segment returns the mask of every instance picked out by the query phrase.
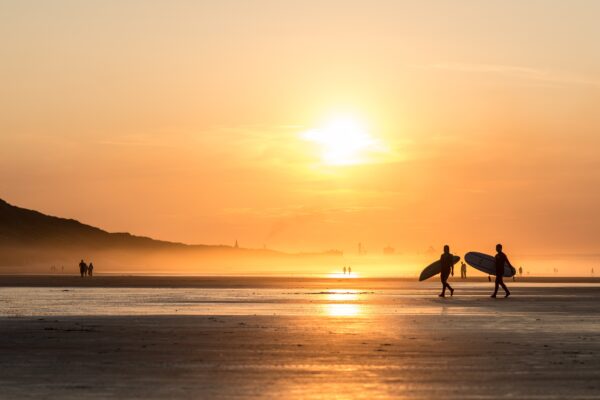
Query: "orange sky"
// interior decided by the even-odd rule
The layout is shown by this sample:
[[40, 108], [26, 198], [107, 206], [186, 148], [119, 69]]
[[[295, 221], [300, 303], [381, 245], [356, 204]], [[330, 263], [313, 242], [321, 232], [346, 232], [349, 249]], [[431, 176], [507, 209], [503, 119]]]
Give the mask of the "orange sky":
[[[14, 204], [80, 220], [113, 231], [127, 231], [163, 239], [197, 243], [232, 243], [237, 238], [243, 246], [312, 251], [335, 248], [353, 252], [359, 241], [374, 252], [389, 244], [404, 252], [420, 252], [447, 242], [462, 249], [490, 249], [499, 241], [518, 254], [597, 252], [600, 221], [600, 54], [598, 50], [600, 1], [237, 1], [106, 1], [3, 2], [0, 6], [0, 197]], [[339, 115], [355, 120], [371, 145], [342, 155], [343, 163], [328, 163], [327, 153], [347, 147], [346, 132], [338, 132], [329, 147], [318, 140], [307, 140], [307, 131], [325, 135], [329, 121]]]

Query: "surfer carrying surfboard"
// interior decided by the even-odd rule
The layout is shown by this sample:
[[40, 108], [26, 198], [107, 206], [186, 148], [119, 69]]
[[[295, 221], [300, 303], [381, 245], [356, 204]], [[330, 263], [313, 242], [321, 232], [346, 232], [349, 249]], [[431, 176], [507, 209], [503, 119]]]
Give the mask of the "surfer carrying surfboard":
[[504, 269], [505, 263], [514, 270], [514, 268], [508, 259], [505, 253], [502, 252], [502, 245], [497, 243], [496, 248], [497, 253], [495, 257], [495, 267], [496, 271], [495, 288], [494, 293], [490, 296], [495, 299], [500, 285], [505, 292], [505, 296], [506, 298], [510, 296], [510, 292], [506, 286], [503, 281]]
[[440, 256], [441, 271], [440, 275], [442, 284], [443, 284], [442, 292], [438, 297], [445, 297], [446, 288], [450, 289], [450, 295], [453, 296], [454, 290], [447, 282], [451, 272], [453, 276], [454, 257], [449, 250], [449, 246], [445, 244], [444, 249], [444, 253]]

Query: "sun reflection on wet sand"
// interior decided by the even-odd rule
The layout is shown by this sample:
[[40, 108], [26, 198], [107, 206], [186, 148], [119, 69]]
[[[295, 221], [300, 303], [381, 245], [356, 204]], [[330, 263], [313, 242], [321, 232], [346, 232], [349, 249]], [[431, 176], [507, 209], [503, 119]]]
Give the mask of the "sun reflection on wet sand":
[[361, 276], [359, 274], [354, 272], [346, 274], [345, 274], [341, 272], [333, 272], [326, 275], [327, 278], [342, 279], [353, 279], [358, 278]]
[[356, 291], [343, 289], [333, 290], [324, 296], [326, 299], [335, 303], [324, 304], [324, 311], [328, 316], [341, 317], [346, 317], [357, 316], [361, 314], [363, 310], [360, 304], [352, 303], [359, 300], [359, 295]]
[[356, 291], [344, 289], [335, 289], [326, 294], [326, 299], [333, 301], [355, 301], [359, 299], [359, 295]]
[[329, 316], [341, 317], [356, 316], [360, 314], [361, 312], [360, 306], [356, 304], [324, 304], [326, 314]]

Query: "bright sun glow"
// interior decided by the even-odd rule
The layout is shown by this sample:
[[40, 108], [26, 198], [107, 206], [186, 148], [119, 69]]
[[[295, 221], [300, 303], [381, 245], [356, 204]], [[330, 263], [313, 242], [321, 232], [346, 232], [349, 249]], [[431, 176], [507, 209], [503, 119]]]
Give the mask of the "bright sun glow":
[[325, 275], [325, 276], [329, 278], [340, 279], [344, 279], [359, 278], [359, 274], [354, 272], [346, 274], [342, 272], [332, 272]]
[[378, 146], [377, 141], [372, 137], [361, 123], [352, 117], [343, 116], [332, 119], [321, 127], [307, 131], [301, 136], [307, 140], [316, 143], [321, 147], [323, 162], [329, 165], [346, 165], [359, 164], [365, 161], [365, 153], [370, 150], [375, 150]]

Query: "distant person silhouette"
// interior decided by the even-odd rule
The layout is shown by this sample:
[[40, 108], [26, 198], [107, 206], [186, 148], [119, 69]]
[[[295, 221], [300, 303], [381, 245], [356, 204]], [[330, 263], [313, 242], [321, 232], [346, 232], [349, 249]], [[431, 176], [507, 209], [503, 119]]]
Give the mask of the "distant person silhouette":
[[505, 263], [514, 269], [508, 258], [502, 251], [502, 245], [497, 243], [496, 248], [497, 253], [495, 257], [495, 265], [496, 273], [495, 288], [494, 292], [491, 296], [492, 298], [496, 298], [499, 287], [501, 286], [505, 292], [505, 296], [506, 298], [510, 296], [510, 292], [506, 286], [503, 281], [503, 276]]
[[348, 275], [351, 275], [352, 271], [351, 267], [348, 267]]
[[523, 266], [519, 267], [519, 274], [522, 278], [523, 272], [523, 271], [522, 267]]
[[448, 245], [444, 245], [444, 253], [440, 256], [441, 270], [441, 274], [440, 274], [442, 285], [443, 285], [441, 295], [440, 293], [439, 297], [445, 297], [446, 288], [449, 288], [451, 296], [453, 296], [454, 290], [447, 282], [451, 272], [453, 276], [453, 255], [450, 253]]
[[92, 262], [90, 262], [90, 263], [87, 270], [88, 270], [88, 276], [92, 277], [93, 275], [93, 271], [94, 267]]
[[461, 279], [466, 279], [467, 277], [467, 271], [466, 264], [463, 262], [461, 262]]
[[347, 269], [344, 265], [343, 270], [343, 274], [346, 275]]
[[80, 263], [79, 264], [80, 272], [82, 279], [86, 273], [87, 267], [86, 263], [82, 259]]

